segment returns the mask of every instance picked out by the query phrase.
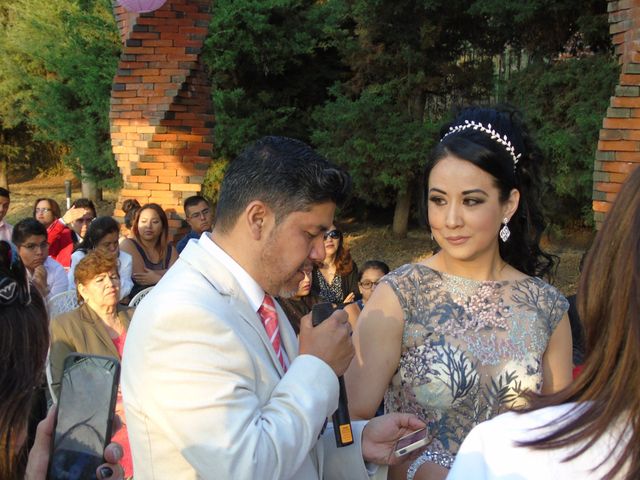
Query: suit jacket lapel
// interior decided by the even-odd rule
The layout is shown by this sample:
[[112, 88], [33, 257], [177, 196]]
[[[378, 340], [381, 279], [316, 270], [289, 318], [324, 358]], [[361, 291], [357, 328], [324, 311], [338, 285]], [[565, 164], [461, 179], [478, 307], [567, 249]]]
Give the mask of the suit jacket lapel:
[[[253, 311], [247, 298], [234, 276], [214, 257], [200, 245], [201, 239], [196, 242], [189, 242], [179, 257], [178, 261], [184, 261], [201, 274], [221, 295], [226, 296], [240, 318], [247, 323], [256, 331], [280, 376], [284, 375], [284, 371], [277, 357], [260, 318], [257, 312]], [[281, 308], [277, 305], [280, 329], [282, 333], [282, 317], [288, 322]], [[285, 351], [289, 354], [290, 349], [285, 346]]]

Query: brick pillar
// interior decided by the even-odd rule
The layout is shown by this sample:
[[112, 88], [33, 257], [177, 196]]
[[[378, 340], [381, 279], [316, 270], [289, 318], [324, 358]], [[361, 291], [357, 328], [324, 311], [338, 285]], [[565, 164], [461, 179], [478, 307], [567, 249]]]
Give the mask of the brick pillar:
[[205, 173], [211, 161], [213, 148], [213, 118], [208, 77], [199, 58], [211, 19], [210, 0], [169, 0], [159, 9], [153, 12], [140, 14], [129, 13], [114, 0], [114, 11], [123, 42], [123, 49], [112, 87], [110, 118], [112, 148], [124, 182], [114, 213], [116, 217], [123, 217], [121, 207], [124, 200], [135, 197], [140, 203], [156, 202], [164, 208], [169, 218], [170, 239], [175, 240], [182, 232], [183, 199], [200, 191]]
[[600, 133], [594, 169], [593, 210], [597, 229], [601, 225], [622, 184], [632, 170], [640, 164], [640, 0], [608, 1], [609, 22], [612, 40], [621, 65], [621, 75], [605, 119]]

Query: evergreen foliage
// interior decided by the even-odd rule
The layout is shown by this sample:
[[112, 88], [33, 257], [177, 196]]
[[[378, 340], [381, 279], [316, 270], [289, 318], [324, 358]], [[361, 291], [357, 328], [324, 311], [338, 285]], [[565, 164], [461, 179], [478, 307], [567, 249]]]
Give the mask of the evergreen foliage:
[[204, 59], [211, 71], [214, 110], [216, 114], [215, 134], [217, 155], [222, 158], [234, 158], [245, 145], [266, 134], [284, 135], [308, 141], [311, 109], [325, 101], [327, 88], [338, 79], [342, 69], [334, 51], [335, 13], [325, 3], [311, 0], [218, 0], [213, 6], [213, 16], [204, 52]]
[[33, 130], [36, 139], [54, 142], [64, 145], [69, 153], [64, 158], [79, 176], [81, 171], [87, 178], [102, 186], [114, 185], [120, 180], [111, 149], [108, 122], [110, 90], [120, 51], [120, 44], [110, 0], [16, 0], [6, 5], [6, 24], [0, 34], [0, 48], [3, 52], [0, 62], [0, 118], [4, 127], [14, 127], [24, 122]]
[[615, 59], [608, 55], [602, 54], [580, 58], [575, 58], [552, 63], [536, 62], [514, 75], [506, 88], [507, 99], [521, 108], [546, 159], [545, 172], [551, 187], [547, 192], [545, 205], [555, 224], [564, 225], [580, 220], [589, 226], [593, 222], [591, 207], [593, 167], [599, 131], [618, 78], [619, 68]]

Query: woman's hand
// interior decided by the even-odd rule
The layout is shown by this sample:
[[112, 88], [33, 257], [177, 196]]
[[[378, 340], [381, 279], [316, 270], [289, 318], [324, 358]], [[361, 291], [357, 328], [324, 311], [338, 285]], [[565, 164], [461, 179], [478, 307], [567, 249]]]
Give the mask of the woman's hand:
[[[38, 424], [35, 438], [33, 446], [29, 454], [25, 475], [25, 480], [44, 480], [46, 479], [54, 430], [54, 424], [56, 413], [56, 408], [54, 407], [49, 410], [47, 417]], [[124, 474], [122, 467], [117, 463], [122, 459], [123, 453], [121, 446], [115, 443], [111, 443], [104, 449], [104, 457], [107, 462], [99, 466], [96, 473], [99, 479], [104, 480], [123, 480]]]
[[162, 277], [162, 273], [158, 271], [151, 270], [145, 267], [143, 272], [133, 273], [132, 277], [136, 283], [143, 285], [153, 285], [157, 284]]
[[347, 304], [355, 301], [355, 294], [352, 292], [350, 292], [344, 299], [342, 303]]

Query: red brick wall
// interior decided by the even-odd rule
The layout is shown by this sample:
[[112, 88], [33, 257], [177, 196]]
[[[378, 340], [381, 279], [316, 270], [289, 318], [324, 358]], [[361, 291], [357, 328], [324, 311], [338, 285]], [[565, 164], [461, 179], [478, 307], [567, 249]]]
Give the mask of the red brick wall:
[[153, 12], [132, 15], [114, 1], [114, 11], [123, 42], [123, 49], [112, 87], [110, 116], [112, 148], [124, 182], [114, 213], [116, 217], [123, 217], [121, 207], [124, 200], [135, 197], [141, 204], [151, 202], [159, 203], [169, 216], [170, 238], [176, 240], [182, 233], [183, 199], [200, 191], [205, 173], [211, 161], [213, 146], [213, 118], [208, 78], [199, 57], [204, 43], [211, 17], [209, 0], [168, 0], [161, 8]]
[[610, 32], [622, 68], [619, 83], [611, 100], [600, 133], [594, 171], [593, 208], [596, 226], [599, 227], [628, 174], [640, 164], [640, 0], [608, 1]]

